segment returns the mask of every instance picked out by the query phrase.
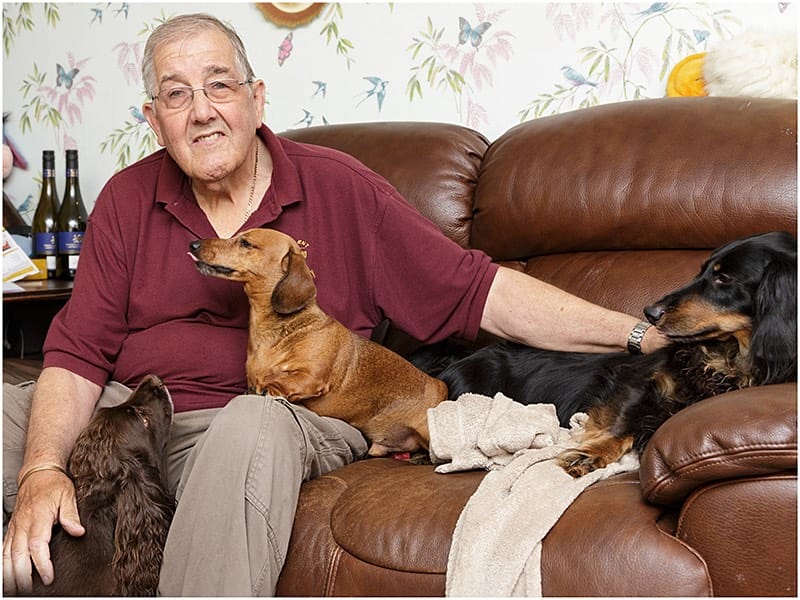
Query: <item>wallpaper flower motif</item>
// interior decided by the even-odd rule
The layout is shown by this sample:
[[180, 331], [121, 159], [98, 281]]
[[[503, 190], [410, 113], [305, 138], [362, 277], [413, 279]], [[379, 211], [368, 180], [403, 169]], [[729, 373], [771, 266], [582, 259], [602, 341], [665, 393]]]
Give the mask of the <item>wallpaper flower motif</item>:
[[412, 75], [406, 86], [406, 92], [410, 101], [423, 97], [423, 84], [419, 76], [424, 77], [425, 84], [433, 90], [449, 92], [453, 98], [459, 121], [476, 129], [481, 129], [486, 123], [487, 109], [473, 99], [471, 92], [480, 91], [493, 84], [493, 74], [499, 60], [509, 61], [513, 54], [513, 34], [506, 30], [497, 30], [496, 25], [509, 9], [505, 8], [490, 12], [482, 5], [477, 5], [473, 16], [474, 27], [465, 16], [458, 16], [458, 32], [456, 36], [448, 26], [436, 28], [429, 15], [425, 29], [412, 39], [412, 44], [406, 48], [415, 60], [424, 55], [422, 62], [411, 67]]
[[520, 120], [559, 113], [566, 109], [583, 108], [599, 104], [613, 93], [621, 100], [648, 98], [648, 91], [657, 69], [659, 81], [665, 80], [671, 66], [686, 56], [704, 50], [712, 33], [722, 38], [732, 36], [733, 27], [742, 24], [731, 10], [704, 4], [687, 4], [655, 2], [640, 10], [625, 4], [591, 7], [584, 5], [549, 8], [546, 14], [556, 31], [573, 39], [577, 33], [598, 23], [606, 26], [607, 38], [598, 40], [594, 44], [581, 47], [573, 60], [561, 68], [565, 81], [554, 83], [554, 91], [541, 93], [520, 111]]
[[[48, 77], [48, 72], [39, 70], [35, 62], [32, 73], [23, 82], [21, 90], [27, 103], [23, 104], [20, 120], [20, 126], [23, 133], [32, 128], [34, 122], [51, 126], [62, 140], [62, 150], [71, 147], [74, 142], [67, 132], [69, 127], [82, 123], [82, 107], [94, 100], [96, 79], [92, 76], [81, 72], [90, 59], [76, 60], [71, 52], [66, 52], [66, 68], [60, 62], [55, 65], [56, 75]], [[54, 85], [47, 84], [47, 80], [56, 80]]]

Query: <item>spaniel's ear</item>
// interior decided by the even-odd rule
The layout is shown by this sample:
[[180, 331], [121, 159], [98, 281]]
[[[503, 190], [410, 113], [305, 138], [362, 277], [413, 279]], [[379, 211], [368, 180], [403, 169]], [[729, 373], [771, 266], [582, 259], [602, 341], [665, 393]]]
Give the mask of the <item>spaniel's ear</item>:
[[112, 561], [115, 583], [115, 595], [126, 596], [156, 595], [165, 542], [174, 510], [174, 500], [161, 485], [157, 466], [143, 464], [132, 457], [123, 458], [130, 476], [120, 487], [116, 504], [117, 521], [114, 536], [115, 553]]
[[291, 248], [282, 260], [283, 277], [277, 283], [272, 294], [271, 301], [273, 309], [280, 314], [291, 314], [297, 312], [306, 306], [316, 297], [316, 288], [313, 280], [313, 276], [302, 255]]
[[124, 468], [115, 450], [115, 446], [118, 442], [115, 432], [106, 422], [94, 422], [85, 429], [77, 439], [69, 461], [69, 471], [73, 479], [90, 486], [87, 491], [97, 502], [110, 502], [116, 495], [120, 480], [125, 477]]
[[750, 349], [754, 363], [758, 369], [758, 384], [777, 383], [796, 380], [797, 366], [797, 280], [796, 263], [788, 258], [782, 257], [774, 260], [767, 267], [756, 293], [754, 306], [753, 329]]

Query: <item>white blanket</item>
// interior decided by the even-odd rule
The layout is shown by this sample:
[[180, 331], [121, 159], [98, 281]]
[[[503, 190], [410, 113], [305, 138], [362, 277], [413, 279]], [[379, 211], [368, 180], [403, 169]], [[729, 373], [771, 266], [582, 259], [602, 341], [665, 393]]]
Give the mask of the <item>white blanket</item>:
[[573, 478], [551, 460], [562, 450], [576, 444], [574, 437], [581, 432], [585, 415], [575, 415], [569, 429], [559, 428], [554, 405], [522, 405], [500, 394], [492, 398], [475, 394], [464, 394], [456, 401], [446, 401], [428, 411], [431, 456], [439, 473], [482, 468], [493, 470], [484, 479], [463, 510], [457, 523], [450, 550], [446, 581], [446, 595], [451, 596], [541, 596], [541, 542], [560, 516], [586, 487], [613, 474], [638, 469], [638, 458], [631, 452], [618, 462], [577, 479]]

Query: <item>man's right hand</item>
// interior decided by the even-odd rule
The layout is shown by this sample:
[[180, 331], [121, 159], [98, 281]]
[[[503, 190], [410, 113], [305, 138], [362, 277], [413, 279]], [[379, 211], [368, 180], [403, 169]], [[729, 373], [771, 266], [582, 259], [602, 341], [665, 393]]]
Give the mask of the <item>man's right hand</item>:
[[53, 470], [43, 470], [31, 474], [18, 491], [16, 503], [3, 544], [3, 593], [7, 595], [31, 593], [32, 585], [32, 563], [46, 586], [54, 581], [54, 571], [50, 556], [49, 544], [51, 539], [53, 525], [59, 523], [69, 535], [80, 536], [85, 533], [78, 514], [74, 485], [65, 474]]

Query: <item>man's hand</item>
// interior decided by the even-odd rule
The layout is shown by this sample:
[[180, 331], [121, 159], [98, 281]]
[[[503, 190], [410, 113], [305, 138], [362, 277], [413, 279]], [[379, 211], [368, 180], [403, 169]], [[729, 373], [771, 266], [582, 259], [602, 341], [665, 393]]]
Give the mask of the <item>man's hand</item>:
[[32, 588], [32, 562], [45, 585], [51, 584], [54, 579], [54, 571], [50, 556], [49, 544], [51, 539], [53, 525], [58, 522], [69, 535], [82, 536], [85, 532], [78, 515], [74, 486], [67, 476], [56, 470], [37, 471], [29, 476], [19, 490], [15, 506], [3, 544], [3, 593], [7, 595], [30, 593]]
[[668, 338], [660, 333], [655, 326], [651, 326], [645, 333], [641, 345], [643, 354], [649, 353], [664, 347], [669, 344]]

